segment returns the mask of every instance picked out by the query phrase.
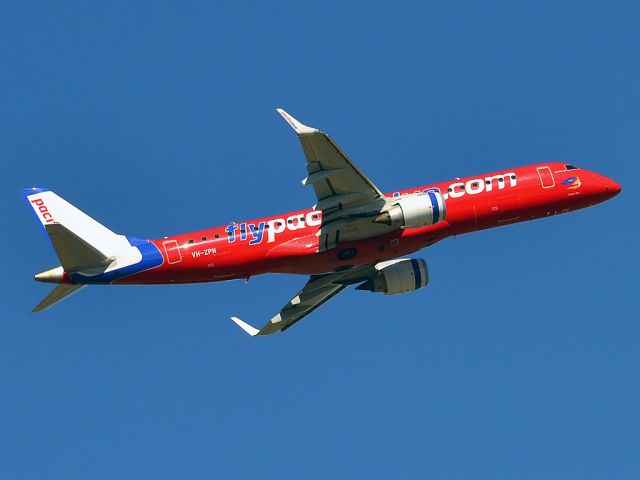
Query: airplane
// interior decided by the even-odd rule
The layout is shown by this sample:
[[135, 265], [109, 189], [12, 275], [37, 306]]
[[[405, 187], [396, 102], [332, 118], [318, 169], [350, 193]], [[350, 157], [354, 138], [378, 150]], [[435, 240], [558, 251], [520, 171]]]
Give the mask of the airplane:
[[326, 133], [303, 124], [280, 108], [276, 110], [296, 132], [306, 158], [307, 175], [301, 184], [313, 186], [317, 201], [311, 208], [158, 239], [143, 239], [117, 234], [47, 188], [29, 188], [22, 191], [51, 241], [61, 265], [35, 274], [35, 281], [59, 284], [32, 311], [44, 310], [88, 285], [107, 284], [117, 285], [195, 283], [243, 279], [268, 272], [307, 275], [307, 282], [283, 308], [259, 329], [236, 317], [230, 318], [252, 337], [285, 331], [350, 285], [357, 285], [356, 289], [392, 295], [414, 291], [426, 286], [429, 278], [426, 260], [406, 256], [449, 237], [569, 212], [594, 205], [612, 198], [621, 191], [620, 185], [607, 177], [563, 162], [550, 162], [515, 168], [387, 193], [381, 192], [375, 185]]

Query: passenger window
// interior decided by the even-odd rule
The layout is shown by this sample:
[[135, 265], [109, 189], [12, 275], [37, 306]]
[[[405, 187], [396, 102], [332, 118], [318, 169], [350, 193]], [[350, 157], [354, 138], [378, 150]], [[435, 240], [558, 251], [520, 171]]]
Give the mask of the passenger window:
[[202, 237], [202, 241], [206, 241], [207, 239], [207, 237]]
[[215, 238], [220, 238], [220, 235], [219, 234], [215, 234]]
[[194, 242], [194, 240], [190, 239], [188, 241], [189, 244], [193, 244]]

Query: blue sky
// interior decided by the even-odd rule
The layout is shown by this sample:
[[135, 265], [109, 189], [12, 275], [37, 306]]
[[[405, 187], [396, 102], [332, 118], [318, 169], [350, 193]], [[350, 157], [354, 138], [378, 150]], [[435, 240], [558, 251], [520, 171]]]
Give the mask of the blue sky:
[[[0, 148], [3, 170], [0, 192], [5, 215], [2, 319], [0, 323], [0, 477], [14, 479], [69, 478], [426, 478], [639, 478], [640, 462], [637, 445], [640, 422], [637, 217], [640, 146], [639, 8], [636, 2], [497, 2], [254, 2], [5, 2], [0, 8]], [[227, 318], [233, 313], [259, 325], [277, 311], [305, 281], [301, 276], [267, 276], [221, 284], [160, 287], [91, 287], [40, 315], [28, 313], [51, 288], [32, 281], [32, 274], [56, 264], [55, 254], [19, 195], [19, 188], [46, 184], [114, 230], [139, 237], [158, 237], [311, 206], [314, 194], [300, 185], [305, 161], [294, 134], [273, 109], [284, 107], [303, 121], [327, 130], [379, 187], [386, 191], [537, 162], [568, 161], [612, 177], [623, 186], [623, 193], [609, 202], [581, 212], [447, 240], [418, 254], [430, 264], [431, 284], [424, 290], [392, 298], [348, 290], [283, 335], [251, 340]]]

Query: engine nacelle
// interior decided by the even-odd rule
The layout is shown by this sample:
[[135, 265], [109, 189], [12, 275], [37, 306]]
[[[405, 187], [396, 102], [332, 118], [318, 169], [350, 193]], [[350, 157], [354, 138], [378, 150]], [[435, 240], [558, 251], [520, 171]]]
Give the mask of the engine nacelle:
[[445, 219], [446, 215], [446, 204], [444, 198], [439, 192], [433, 191], [427, 191], [429, 192], [416, 194], [399, 198], [388, 210], [378, 215], [374, 220], [375, 223], [380, 223], [392, 226], [396, 228], [416, 228], [428, 226], [435, 224]]
[[396, 259], [389, 261], [381, 262], [375, 265], [377, 272], [365, 282], [356, 288], [360, 290], [366, 290], [374, 292], [379, 292], [390, 295], [410, 292], [425, 287], [428, 283], [428, 271], [426, 261], [422, 259]]

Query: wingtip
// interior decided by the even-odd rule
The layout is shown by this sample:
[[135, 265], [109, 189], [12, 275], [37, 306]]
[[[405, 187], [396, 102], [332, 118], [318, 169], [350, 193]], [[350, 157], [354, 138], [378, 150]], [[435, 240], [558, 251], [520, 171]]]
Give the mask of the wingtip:
[[276, 110], [289, 124], [294, 130], [297, 134], [314, 133], [319, 132], [319, 130], [315, 128], [305, 125], [300, 122], [282, 108], [277, 108]]
[[235, 323], [247, 333], [252, 337], [258, 335], [259, 331], [259, 330], [238, 318], [239, 317], [231, 317], [231, 320]]

